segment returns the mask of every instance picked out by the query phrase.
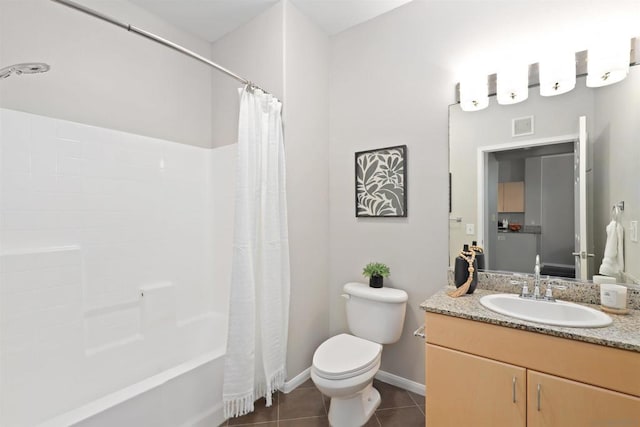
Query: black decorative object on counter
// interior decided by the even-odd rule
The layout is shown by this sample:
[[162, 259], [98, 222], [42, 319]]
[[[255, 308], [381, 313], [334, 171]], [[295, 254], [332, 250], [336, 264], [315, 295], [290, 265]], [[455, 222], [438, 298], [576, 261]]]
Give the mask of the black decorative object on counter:
[[484, 270], [485, 268], [485, 258], [484, 249], [481, 247], [477, 245], [477, 241], [472, 241], [472, 246], [471, 244], [470, 250], [474, 251], [475, 253], [475, 259], [477, 263], [477, 269], [480, 270]]
[[471, 282], [466, 294], [472, 294], [476, 289], [478, 281], [477, 272], [478, 268], [477, 261], [475, 258], [475, 252], [469, 249], [469, 246], [465, 244], [459, 256], [455, 259], [454, 278], [454, 285], [458, 288], [465, 284], [469, 277], [470, 272], [469, 271], [471, 266], [473, 269], [471, 274], [473, 274]]

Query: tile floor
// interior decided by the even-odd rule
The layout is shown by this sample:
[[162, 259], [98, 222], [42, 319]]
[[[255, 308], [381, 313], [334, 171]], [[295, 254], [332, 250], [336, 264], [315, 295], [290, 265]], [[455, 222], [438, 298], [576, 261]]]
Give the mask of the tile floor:
[[[253, 413], [237, 418], [232, 419], [221, 426], [295, 427], [329, 427], [327, 414], [330, 400], [319, 392], [311, 380], [309, 380], [288, 394], [279, 393], [274, 395], [274, 404], [267, 409], [264, 405], [264, 398], [256, 403], [256, 409]], [[424, 397], [382, 382], [374, 380], [374, 387], [380, 392], [382, 401], [377, 411], [364, 427], [424, 427], [425, 423], [424, 407], [425, 407]]]

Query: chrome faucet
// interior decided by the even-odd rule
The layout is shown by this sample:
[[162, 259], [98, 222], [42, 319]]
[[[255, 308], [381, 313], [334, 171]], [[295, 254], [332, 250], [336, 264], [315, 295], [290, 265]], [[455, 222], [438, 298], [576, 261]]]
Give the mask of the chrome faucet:
[[533, 297], [536, 299], [540, 299], [540, 259], [539, 255], [536, 255], [536, 261], [534, 269], [534, 292]]
[[[541, 296], [540, 287], [541, 282], [540, 271], [540, 258], [537, 254], [534, 270], [533, 293], [529, 292], [528, 284], [526, 280], [511, 280], [511, 284], [516, 285], [522, 285], [522, 291], [520, 295], [521, 298], [538, 300], [542, 300], [550, 302], [554, 302], [556, 301], [553, 295], [553, 288], [560, 289], [566, 289], [566, 286], [559, 284], [555, 284], [547, 277], [547, 282], [545, 294]], [[514, 273], [514, 277], [521, 277]]]

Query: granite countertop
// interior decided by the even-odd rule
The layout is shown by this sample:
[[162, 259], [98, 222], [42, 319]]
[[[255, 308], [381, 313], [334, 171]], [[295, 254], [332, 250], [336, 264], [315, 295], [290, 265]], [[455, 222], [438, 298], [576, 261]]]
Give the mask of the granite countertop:
[[[626, 315], [608, 314], [613, 320], [613, 324], [607, 327], [599, 328], [574, 328], [553, 326], [526, 321], [499, 314], [487, 309], [481, 305], [479, 301], [482, 296], [499, 293], [503, 293], [494, 290], [478, 289], [472, 294], [457, 298], [448, 297], [447, 292], [455, 288], [449, 286], [444, 288], [423, 302], [420, 306], [425, 311], [513, 328], [596, 344], [616, 348], [640, 352], [640, 310], [632, 310]], [[597, 309], [598, 306], [590, 304], [582, 304]]]

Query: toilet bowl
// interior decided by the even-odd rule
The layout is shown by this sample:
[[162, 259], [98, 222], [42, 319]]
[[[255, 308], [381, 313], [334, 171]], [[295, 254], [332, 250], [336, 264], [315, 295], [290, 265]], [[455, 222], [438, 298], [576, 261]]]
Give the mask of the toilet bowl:
[[314, 354], [311, 370], [311, 378], [319, 390], [331, 399], [329, 411], [329, 421], [332, 427], [358, 427], [365, 424], [380, 404], [381, 400], [380, 394], [372, 385], [373, 379], [380, 367], [382, 348], [382, 344], [390, 344], [398, 341], [402, 332], [408, 295], [403, 290], [391, 288], [373, 288], [361, 283], [346, 283], [343, 288], [346, 305], [347, 321], [351, 334], [343, 333], [330, 338], [321, 344]]
[[354, 427], [364, 425], [380, 404], [380, 393], [372, 387], [373, 379], [380, 366], [382, 345], [347, 334], [340, 334], [325, 341], [315, 352], [311, 372], [312, 380], [320, 391], [331, 399], [329, 414], [329, 423], [335, 427]]

